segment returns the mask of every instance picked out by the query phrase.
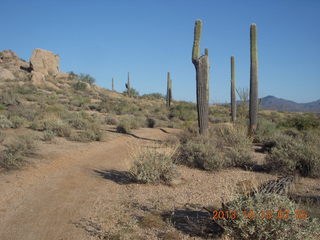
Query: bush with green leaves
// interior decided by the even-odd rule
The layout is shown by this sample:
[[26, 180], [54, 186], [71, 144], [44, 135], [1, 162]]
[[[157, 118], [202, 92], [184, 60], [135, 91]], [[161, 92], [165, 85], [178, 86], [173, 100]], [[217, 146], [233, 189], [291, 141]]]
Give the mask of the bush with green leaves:
[[131, 133], [132, 128], [133, 129], [136, 129], [140, 127], [138, 122], [137, 122], [135, 118], [122, 118], [116, 128], [117, 132], [122, 133]]
[[59, 118], [49, 118], [41, 120], [32, 123], [31, 128], [34, 130], [42, 131], [47, 130], [49, 130], [53, 132], [58, 136], [63, 137], [69, 137], [71, 133], [71, 128], [69, 125]]
[[13, 125], [11, 121], [4, 115], [0, 115], [0, 128], [3, 129], [11, 128]]
[[82, 73], [78, 75], [79, 80], [83, 82], [85, 82], [91, 85], [95, 83], [96, 79], [95, 81], [95, 78], [94, 78], [88, 74], [84, 74]]
[[139, 96], [139, 92], [135, 89], [134, 88], [130, 88], [130, 89], [123, 92], [124, 95], [131, 97], [138, 97]]
[[218, 144], [213, 138], [201, 136], [191, 137], [189, 136], [181, 143], [178, 156], [176, 161], [181, 164], [205, 170], [218, 170], [230, 166], [230, 162], [226, 161], [225, 157]]
[[25, 157], [32, 156], [36, 150], [36, 146], [35, 141], [33, 136], [29, 135], [21, 135], [23, 136], [18, 136], [14, 141], [4, 146], [7, 148], [1, 152], [0, 161], [0, 167], [4, 168], [8, 170], [13, 169], [17, 169], [24, 165], [26, 161]]
[[288, 197], [275, 194], [257, 194], [247, 197], [241, 197], [224, 205], [224, 208], [220, 210], [224, 213], [228, 212], [235, 213], [235, 215], [229, 214], [229, 217], [224, 218], [217, 220], [225, 228], [225, 234], [233, 239], [250, 240], [254, 239], [267, 240], [275, 240], [273, 239], [285, 240], [317, 239], [320, 233], [320, 224], [319, 219], [309, 218], [302, 208], [290, 200]]
[[73, 84], [73, 88], [76, 90], [85, 90], [87, 88], [87, 84], [85, 82], [77, 81], [77, 82]]
[[55, 133], [53, 131], [49, 130], [44, 130], [43, 132], [43, 136], [42, 140], [47, 142], [47, 141], [49, 142], [53, 140], [55, 136]]
[[183, 121], [189, 121], [196, 120], [197, 118], [196, 106], [194, 103], [184, 102], [177, 102], [170, 110], [169, 118], [177, 118]]
[[296, 116], [290, 118], [279, 123], [279, 126], [283, 128], [294, 128], [300, 131], [306, 130], [310, 130], [315, 129], [320, 127], [320, 118], [314, 114], [308, 113], [307, 114], [303, 114]]
[[165, 99], [165, 96], [163, 94], [159, 93], [151, 93], [149, 94], [143, 94], [141, 97], [141, 98], [150, 100]]
[[301, 138], [295, 138], [291, 136], [287, 135], [281, 134], [274, 138], [272, 144], [270, 144], [270, 149], [266, 158], [267, 164], [271, 171], [278, 172], [282, 174], [293, 174], [297, 172], [306, 177], [320, 177], [320, 143], [319, 139], [320, 135], [320, 131], [308, 131], [299, 137]]
[[9, 118], [11, 119], [10, 120], [12, 124], [12, 128], [17, 128], [21, 127], [25, 124], [26, 120], [25, 119], [18, 116], [13, 116]]
[[130, 170], [130, 172], [135, 180], [138, 182], [145, 183], [157, 184], [161, 183], [168, 184], [177, 176], [177, 171], [176, 166], [173, 162], [172, 157], [168, 154], [159, 152], [155, 150], [147, 150], [141, 152], [135, 156], [134, 164]]
[[255, 140], [259, 142], [263, 142], [266, 139], [272, 138], [276, 133], [278, 131], [277, 126], [277, 124], [269, 120], [263, 118], [259, 118], [257, 128], [256, 134], [255, 136]]
[[69, 138], [70, 140], [75, 141], [83, 142], [100, 141], [104, 141], [105, 137], [105, 134], [98, 123], [92, 123], [83, 130], [82, 131], [72, 132]]
[[230, 167], [247, 167], [252, 165], [252, 145], [251, 140], [247, 137], [245, 129], [240, 127], [226, 126], [222, 125], [211, 128], [207, 136], [203, 136], [192, 133], [184, 133], [180, 138], [181, 145], [180, 146], [179, 154], [177, 161], [188, 166], [194, 167], [206, 170], [217, 170]]

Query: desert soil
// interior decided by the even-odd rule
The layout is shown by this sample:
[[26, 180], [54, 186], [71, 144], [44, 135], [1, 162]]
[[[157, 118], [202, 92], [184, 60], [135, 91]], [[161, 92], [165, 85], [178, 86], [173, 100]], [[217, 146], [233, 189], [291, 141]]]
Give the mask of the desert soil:
[[[132, 163], [129, 153], [135, 151], [136, 146], [152, 147], [154, 140], [162, 140], [178, 131], [171, 129], [166, 129], [169, 133], [156, 129], [140, 129], [134, 131], [135, 136], [113, 133], [108, 133], [109, 138], [106, 142], [83, 143], [70, 142], [59, 138], [56, 143], [41, 143], [36, 159], [35, 164], [20, 171], [5, 173], [0, 174], [0, 240], [66, 240], [97, 239], [120, 239], [119, 235], [127, 239], [199, 239], [186, 228], [175, 229], [173, 224], [156, 223], [152, 226], [138, 224], [140, 219], [158, 210], [169, 212], [181, 208], [180, 214], [187, 214], [189, 210], [203, 213], [201, 206], [219, 206], [221, 202], [232, 198], [236, 191], [235, 187], [237, 182], [249, 179], [260, 182], [276, 177], [268, 174], [234, 169], [224, 170], [217, 173], [211, 173], [185, 167], [179, 167], [182, 180], [173, 186], [160, 185], [156, 186], [138, 184], [130, 182], [126, 174]], [[310, 187], [310, 192], [319, 194], [320, 189]], [[262, 154], [256, 153], [258, 158], [263, 158]], [[312, 185], [317, 186], [310, 179]]]

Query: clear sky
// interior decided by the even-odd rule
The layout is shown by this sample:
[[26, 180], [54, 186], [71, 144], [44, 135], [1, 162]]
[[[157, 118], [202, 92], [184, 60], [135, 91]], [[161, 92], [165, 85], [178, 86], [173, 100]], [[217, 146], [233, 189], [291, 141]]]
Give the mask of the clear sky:
[[171, 72], [173, 83], [173, 97], [180, 100], [195, 101], [195, 71], [191, 61], [194, 25], [195, 19], [202, 19], [203, 25], [201, 49], [208, 48], [211, 66], [210, 93], [210, 102], [229, 102], [230, 82], [230, 56], [234, 55], [236, 64], [236, 84], [239, 89], [249, 87], [250, 56], [249, 51], [249, 31], [251, 23], [256, 23], [258, 31], [259, 83], [259, 97], [271, 95], [300, 102], [306, 102], [320, 99], [320, 0], [138, 0], [5, 0], [1, 0], [0, 43], [0, 50], [11, 49], [24, 59], [28, 61], [34, 48], [44, 48], [60, 55], [61, 70], [65, 72], [87, 73], [96, 78], [98, 86], [111, 88], [111, 80], [114, 76], [116, 90], [123, 92], [128, 71], [131, 73], [131, 85], [141, 93], [166, 92], [166, 81], [167, 71]]

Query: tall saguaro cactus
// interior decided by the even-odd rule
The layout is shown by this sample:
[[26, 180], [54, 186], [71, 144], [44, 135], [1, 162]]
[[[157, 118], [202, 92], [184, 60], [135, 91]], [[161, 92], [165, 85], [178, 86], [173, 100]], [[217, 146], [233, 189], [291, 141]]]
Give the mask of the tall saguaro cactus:
[[112, 78], [112, 91], [114, 91], [114, 78]]
[[231, 118], [232, 122], [235, 122], [236, 120], [236, 98], [235, 81], [235, 60], [234, 56], [231, 56]]
[[256, 24], [251, 24], [250, 29], [250, 62], [251, 60], [250, 67], [250, 93], [249, 114], [249, 135], [253, 135], [256, 133], [257, 123], [258, 101], [258, 66], [257, 45], [257, 33]]
[[130, 78], [130, 72], [128, 72], [128, 79], [126, 84], [125, 85], [127, 89], [128, 96], [131, 97], [131, 93]]
[[209, 68], [208, 49], [205, 49], [205, 55], [200, 56], [200, 43], [202, 28], [202, 21], [197, 19], [195, 23], [194, 34], [194, 38], [192, 54], [192, 63], [194, 64], [196, 72], [197, 105], [198, 119], [199, 132], [202, 136], [208, 133], [208, 113], [209, 105], [208, 101], [209, 97], [209, 92], [208, 88], [209, 80]]
[[167, 88], [166, 103], [168, 108], [170, 108], [172, 100], [172, 81], [170, 77], [170, 72], [168, 72], [167, 77]]

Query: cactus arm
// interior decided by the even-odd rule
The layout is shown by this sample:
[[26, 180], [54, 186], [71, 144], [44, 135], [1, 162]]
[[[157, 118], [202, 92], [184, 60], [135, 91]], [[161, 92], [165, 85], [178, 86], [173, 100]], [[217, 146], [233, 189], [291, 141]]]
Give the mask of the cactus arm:
[[199, 61], [200, 53], [200, 43], [202, 28], [202, 21], [200, 20], [196, 20], [194, 30], [194, 38], [192, 54], [192, 60], [193, 64], [195, 64]]

